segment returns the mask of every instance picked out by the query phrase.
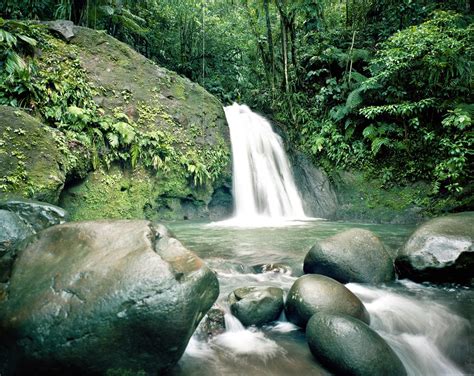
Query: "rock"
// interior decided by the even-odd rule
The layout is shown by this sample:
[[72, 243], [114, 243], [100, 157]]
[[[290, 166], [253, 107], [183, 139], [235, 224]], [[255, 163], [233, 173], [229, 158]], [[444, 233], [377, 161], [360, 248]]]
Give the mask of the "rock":
[[243, 325], [248, 326], [254, 325], [259, 326], [274, 321], [278, 319], [283, 309], [283, 290], [275, 287], [245, 287], [234, 290], [229, 296], [230, 307], [233, 315], [236, 316]]
[[[103, 88], [94, 100], [107, 113], [123, 112], [138, 125], [143, 132], [156, 132], [163, 133], [160, 139], [171, 140], [178, 155], [175, 159], [167, 157], [166, 168], [148, 172], [140, 165], [132, 171], [117, 165], [112, 170], [91, 172], [84, 180], [67, 186], [61, 197], [61, 206], [68, 210], [73, 220], [108, 218], [191, 219], [208, 218], [219, 219], [231, 212], [230, 188], [231, 184], [230, 145], [229, 132], [222, 105], [217, 99], [200, 86], [181, 76], [157, 65], [128, 46], [103, 32], [74, 26], [75, 37], [70, 41], [81, 67], [86, 71], [88, 80], [95, 86]], [[205, 166], [212, 169], [213, 181], [197, 186], [180, 161], [180, 154], [195, 161], [205, 152]]]
[[326, 275], [342, 283], [354, 282], [361, 283], [377, 283], [390, 281], [394, 279], [395, 275], [393, 261], [384, 245], [376, 235], [367, 230], [354, 228], [335, 235], [320, 241], [315, 244], [306, 255], [304, 262], [304, 272]]
[[8, 210], [15, 213], [28, 224], [37, 232], [49, 227], [68, 221], [68, 213], [63, 209], [57, 206], [43, 202], [24, 199], [7, 199], [0, 202], [0, 209]]
[[289, 321], [299, 326], [304, 328], [311, 316], [323, 312], [347, 314], [368, 323], [371, 321], [369, 315], [361, 301], [349, 290], [346, 287], [335, 280], [322, 275], [310, 274], [312, 275], [305, 275], [297, 279], [289, 291], [285, 305], [286, 316]]
[[[10, 283], [8, 300], [0, 306], [0, 343], [7, 344], [11, 355], [7, 359], [16, 360], [17, 374], [92, 374], [104, 374], [108, 368], [122, 368], [134, 371], [141, 370], [155, 374], [175, 364], [183, 353], [190, 337], [201, 319], [217, 298], [219, 291], [217, 277], [199, 258], [185, 248], [162, 226], [145, 221], [94, 221], [70, 223], [50, 227], [39, 234], [38, 239], [23, 251], [16, 262]], [[6, 372], [0, 364], [0, 374]]]
[[400, 251], [396, 261], [396, 267], [401, 278], [409, 278], [415, 281], [448, 282], [469, 283], [474, 277], [474, 250], [473, 246], [474, 230], [474, 212], [463, 212], [433, 219], [419, 226], [410, 237]]
[[332, 185], [337, 197], [336, 220], [359, 221], [365, 223], [410, 224], [420, 223], [426, 215], [426, 211], [414, 204], [416, 202], [421, 202], [429, 200], [430, 185], [425, 182], [417, 182], [403, 185], [395, 185], [391, 187], [385, 187], [386, 185], [381, 177], [368, 176], [362, 171], [339, 171], [331, 173]]
[[202, 320], [196, 330], [196, 334], [200, 340], [206, 340], [217, 335], [224, 333], [226, 329], [225, 322], [225, 312], [223, 308], [215, 304], [207, 313]]
[[[4, 210], [0, 209], [0, 283], [6, 283], [9, 279], [12, 266], [17, 254], [17, 252], [23, 243], [34, 233], [33, 229], [24, 222], [17, 214]], [[0, 296], [0, 302], [2, 299]]]
[[253, 268], [256, 274], [257, 273], [265, 273], [269, 272], [285, 274], [290, 275], [292, 274], [292, 270], [291, 267], [286, 265], [277, 263], [273, 264], [274, 263], [270, 263], [268, 264], [262, 264], [254, 265]]
[[374, 331], [367, 325], [359, 320], [347, 315], [339, 314], [322, 313], [311, 316], [306, 329], [306, 336], [311, 352], [317, 360], [331, 372], [338, 375], [367, 376], [377, 376], [381, 375], [388, 376], [401, 376], [406, 375], [406, 370], [398, 357], [381, 336]]
[[6, 106], [0, 106], [0, 192], [12, 194], [23, 197], [30, 197], [35, 199], [52, 203], [56, 203], [65, 182], [66, 172], [64, 168], [65, 157], [58, 148], [55, 139], [58, 132], [44, 125], [40, 122], [20, 109]]
[[290, 152], [289, 156], [292, 167], [295, 183], [301, 195], [303, 202], [303, 207], [306, 215], [316, 217], [330, 219], [334, 219], [336, 215], [338, 204], [337, 197], [332, 184], [324, 170], [315, 166], [304, 154], [297, 152]]
[[72, 21], [64, 20], [55, 20], [53, 21], [45, 21], [41, 22], [41, 23], [46, 25], [48, 29], [57, 33], [65, 39], [63, 40], [70, 41], [75, 35], [73, 29], [74, 25]]

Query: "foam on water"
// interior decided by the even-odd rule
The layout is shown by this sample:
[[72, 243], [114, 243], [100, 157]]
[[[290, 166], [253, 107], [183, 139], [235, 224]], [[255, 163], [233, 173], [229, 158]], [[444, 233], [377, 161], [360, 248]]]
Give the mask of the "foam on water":
[[446, 307], [430, 300], [425, 300], [392, 292], [385, 288], [383, 289], [351, 283], [346, 286], [363, 301], [371, 317], [371, 327], [384, 337], [403, 362], [409, 375], [431, 376], [454, 375], [462, 375], [461, 370], [443, 354], [446, 349], [455, 342], [462, 332], [471, 325], [467, 320], [453, 313]]

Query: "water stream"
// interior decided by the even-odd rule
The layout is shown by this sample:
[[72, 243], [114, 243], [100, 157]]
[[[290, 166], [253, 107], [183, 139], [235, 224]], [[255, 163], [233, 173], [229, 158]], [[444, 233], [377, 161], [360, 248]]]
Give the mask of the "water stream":
[[[474, 291], [470, 288], [452, 285], [439, 286], [402, 281], [375, 286], [356, 284], [347, 285], [365, 304], [371, 316], [371, 327], [384, 337], [401, 358], [410, 375], [428, 376], [470, 374], [474, 373]], [[243, 228], [210, 227], [205, 222], [183, 222], [169, 223], [176, 236], [188, 247], [197, 253], [218, 275], [221, 291], [218, 304], [228, 310], [227, 295], [237, 287], [256, 285], [282, 287], [286, 292], [302, 272], [302, 264], [305, 254], [315, 241], [352, 227], [364, 228], [375, 232], [393, 251], [403, 243], [412, 230], [413, 226], [360, 224], [323, 221], [312, 221], [289, 227]], [[193, 338], [178, 366], [172, 370], [172, 375], [287, 375], [291, 374], [312, 375], [330, 374], [316, 362], [309, 351], [303, 331], [285, 320], [284, 314], [276, 323], [263, 328], [244, 329], [238, 320], [228, 313], [226, 317], [226, 332], [207, 341]], [[277, 272], [256, 273], [252, 266], [266, 263], [280, 263], [288, 266]]]

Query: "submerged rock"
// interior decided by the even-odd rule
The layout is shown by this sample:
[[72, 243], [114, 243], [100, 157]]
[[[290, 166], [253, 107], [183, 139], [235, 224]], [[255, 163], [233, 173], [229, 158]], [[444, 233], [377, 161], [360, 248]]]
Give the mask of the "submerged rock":
[[473, 246], [474, 230], [474, 212], [462, 212], [464, 213], [453, 214], [431, 220], [418, 227], [402, 248], [396, 260], [396, 266], [401, 278], [409, 278], [418, 282], [426, 281], [439, 282], [452, 282], [469, 283], [474, 277], [474, 250]]
[[312, 247], [306, 256], [304, 262], [304, 272], [326, 275], [342, 283], [354, 282], [363, 283], [378, 283], [393, 280], [395, 276], [393, 261], [379, 238], [370, 231], [362, 229], [354, 228], [335, 235], [318, 242]]
[[331, 372], [338, 375], [372, 376], [401, 376], [406, 375], [406, 371], [401, 361], [384, 339], [363, 322], [351, 316], [339, 314], [321, 313], [315, 315], [309, 320], [306, 330], [306, 336], [311, 352], [317, 360]]
[[284, 264], [276, 263], [270, 263], [266, 264], [259, 264], [252, 266], [253, 270], [257, 273], [268, 273], [268, 272], [285, 274], [290, 275], [292, 274], [292, 268], [289, 266]]
[[283, 290], [275, 287], [245, 287], [234, 290], [229, 296], [230, 306], [232, 314], [238, 318], [243, 325], [248, 326], [254, 325], [259, 326], [274, 321], [278, 319], [283, 309]]
[[43, 202], [24, 199], [7, 199], [0, 202], [0, 209], [8, 210], [15, 213], [27, 223], [37, 232], [49, 227], [66, 222], [69, 218], [67, 211], [57, 206]]
[[217, 278], [198, 257], [186, 249], [161, 226], [145, 221], [122, 220], [68, 223], [51, 227], [41, 232], [36, 240], [23, 251], [15, 264], [9, 288], [9, 299], [0, 306], [0, 343], [7, 344], [10, 362], [16, 360], [16, 364], [0, 365], [0, 372], [22, 374], [67, 374], [104, 373], [109, 368], [119, 368], [156, 373], [176, 363], [183, 353], [190, 337], [201, 319], [217, 298], [219, 291]]
[[215, 304], [206, 314], [196, 330], [197, 337], [201, 340], [206, 340], [217, 335], [224, 333], [226, 329], [225, 322], [225, 312], [223, 308], [216, 304]]
[[304, 328], [311, 316], [323, 312], [347, 314], [368, 323], [370, 322], [370, 317], [363, 304], [355, 295], [342, 284], [331, 278], [321, 275], [312, 274], [303, 276], [297, 279], [289, 291], [285, 305], [285, 309], [286, 315], [289, 321], [299, 326]]

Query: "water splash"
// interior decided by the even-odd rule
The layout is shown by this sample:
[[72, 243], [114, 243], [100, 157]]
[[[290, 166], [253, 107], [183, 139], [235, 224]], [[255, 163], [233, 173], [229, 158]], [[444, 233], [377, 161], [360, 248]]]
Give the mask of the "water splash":
[[459, 337], [470, 325], [467, 320], [455, 314], [444, 306], [429, 300], [424, 300], [414, 297], [403, 295], [382, 289], [352, 283], [345, 285], [363, 301], [371, 317], [371, 327], [379, 333], [395, 351], [405, 365], [408, 375], [419, 376], [427, 375], [434, 376], [451, 375], [449, 376], [464, 374], [455, 364], [444, 355], [447, 347], [456, 342]]
[[269, 122], [261, 116], [253, 112], [245, 105], [234, 104], [225, 108], [225, 113], [229, 126], [232, 146], [233, 164], [233, 171], [234, 217], [228, 221], [221, 222], [220, 225], [251, 227], [287, 226], [289, 221], [309, 219], [304, 214], [302, 201], [293, 179], [288, 159], [285, 153], [281, 138], [273, 131]]

